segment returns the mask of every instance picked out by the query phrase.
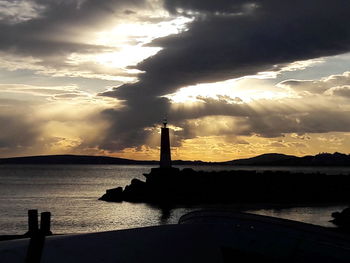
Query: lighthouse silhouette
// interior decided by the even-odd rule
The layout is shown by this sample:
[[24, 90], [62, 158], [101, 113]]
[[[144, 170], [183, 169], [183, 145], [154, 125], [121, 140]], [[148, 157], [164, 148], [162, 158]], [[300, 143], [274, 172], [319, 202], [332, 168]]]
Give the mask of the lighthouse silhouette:
[[170, 145], [169, 132], [169, 128], [165, 127], [167, 126], [167, 119], [164, 119], [163, 121], [163, 125], [164, 125], [161, 129], [161, 142], [160, 161], [160, 168], [171, 168], [171, 156]]

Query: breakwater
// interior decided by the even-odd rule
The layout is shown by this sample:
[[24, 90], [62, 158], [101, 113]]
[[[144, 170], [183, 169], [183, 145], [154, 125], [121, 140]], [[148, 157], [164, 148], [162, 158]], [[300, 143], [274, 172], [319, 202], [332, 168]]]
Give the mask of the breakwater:
[[210, 172], [202, 171], [195, 171], [191, 169], [185, 169], [181, 170], [176, 168], [153, 168], [149, 174], [144, 174], [146, 180], [133, 179], [130, 184], [124, 188], [120, 187], [109, 189], [100, 199], [106, 201], [119, 202], [124, 201], [160, 204], [186, 205], [212, 203], [270, 203], [293, 204], [322, 203], [346, 203], [350, 202], [350, 176], [342, 174], [336, 175], [328, 175], [320, 173], [314, 173], [310, 174], [302, 173], [294, 173], [283, 171], [266, 171], [259, 173], [255, 171], [214, 171]]

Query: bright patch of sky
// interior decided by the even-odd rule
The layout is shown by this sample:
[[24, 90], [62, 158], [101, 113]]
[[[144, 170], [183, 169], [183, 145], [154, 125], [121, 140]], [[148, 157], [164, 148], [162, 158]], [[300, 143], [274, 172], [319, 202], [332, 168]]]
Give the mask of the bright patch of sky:
[[[113, 51], [89, 55], [73, 54], [69, 57], [70, 63], [80, 64], [88, 61], [97, 63], [106, 67], [120, 69], [125, 72], [133, 75], [141, 72], [132, 68], [142, 61], [162, 50], [160, 47], [149, 47], [145, 45], [149, 44], [154, 39], [167, 36], [167, 35], [176, 34], [186, 29], [186, 24], [192, 20], [184, 17], [177, 17], [177, 18], [157, 23], [144, 22], [134, 23], [122, 23], [111, 29], [106, 31], [97, 32], [92, 44], [108, 46], [113, 48]], [[125, 82], [130, 82], [137, 81], [137, 76], [131, 76], [128, 78], [124, 78]]]
[[287, 71], [280, 75], [276, 79], [276, 83], [288, 79], [298, 79], [309, 80], [318, 79], [332, 75], [338, 74], [342, 74], [350, 69], [350, 53], [346, 53], [339, 55], [326, 57], [315, 59], [316, 63], [315, 63], [308, 67], [302, 68], [301, 70]]
[[[108, 30], [95, 32], [88, 36], [86, 43], [105, 47], [105, 51], [97, 53], [82, 53], [74, 52], [63, 58], [57, 59], [53, 65], [46, 65], [42, 59], [29, 56], [18, 55], [2, 52], [0, 54], [0, 74], [4, 76], [4, 80], [9, 74], [13, 77], [7, 78], [9, 83], [14, 83], [22, 78], [29, 84], [52, 82], [55, 85], [64, 85], [68, 82], [80, 86], [81, 88], [96, 92], [100, 92], [104, 90], [109, 86], [117, 86], [124, 83], [137, 81], [137, 75], [142, 73], [134, 67], [140, 62], [157, 53], [162, 48], [146, 46], [154, 39], [172, 34], [176, 34], [183, 30], [186, 30], [186, 25], [192, 19], [181, 17], [173, 18], [160, 14], [165, 17], [160, 17], [163, 21], [154, 23], [148, 22], [137, 22], [133, 23], [123, 22]], [[94, 85], [90, 82], [101, 82], [109, 85]]]
[[255, 75], [242, 77], [214, 83], [205, 83], [184, 87], [175, 93], [164, 96], [170, 99], [175, 103], [190, 103], [200, 101], [202, 97], [206, 97], [219, 99], [223, 96], [227, 96], [232, 99], [232, 103], [246, 102], [248, 103], [254, 100], [265, 99], [272, 99], [291, 98], [296, 97], [296, 94], [280, 87], [276, 84], [289, 79], [296, 79], [309, 80], [318, 79], [336, 74], [341, 74], [350, 69], [350, 53], [340, 55], [302, 61], [297, 61], [286, 65], [277, 71], [273, 71], [261, 72]]

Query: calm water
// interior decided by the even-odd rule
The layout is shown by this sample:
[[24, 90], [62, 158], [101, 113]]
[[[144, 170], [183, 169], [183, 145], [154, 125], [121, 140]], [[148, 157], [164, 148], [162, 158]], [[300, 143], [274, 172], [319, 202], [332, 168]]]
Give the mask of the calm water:
[[[52, 214], [52, 232], [57, 233], [78, 233], [113, 230], [145, 226], [176, 223], [180, 216], [197, 208], [177, 208], [170, 211], [166, 211], [144, 204], [135, 204], [126, 202], [120, 203], [109, 203], [97, 200], [104, 193], [106, 189], [129, 184], [132, 178], [144, 179], [142, 174], [149, 172], [152, 166], [82, 165], [71, 165], [43, 166], [27, 165], [19, 166], [6, 165], [0, 167], [0, 234], [23, 234], [27, 229], [27, 209], [37, 209], [41, 212], [49, 210]], [[334, 206], [326, 206], [320, 207], [309, 207], [282, 209], [244, 209], [248, 212], [274, 216], [327, 226], [334, 226], [329, 221], [331, 212], [342, 210], [346, 205]], [[321, 171], [331, 174], [340, 172], [350, 174], [350, 168], [320, 168]], [[193, 167], [200, 170], [219, 170], [228, 169], [228, 167], [209, 166]], [[289, 168], [247, 167], [241, 167], [238, 169], [249, 169], [286, 170]], [[309, 168], [300, 168], [296, 170], [312, 172], [316, 170]]]

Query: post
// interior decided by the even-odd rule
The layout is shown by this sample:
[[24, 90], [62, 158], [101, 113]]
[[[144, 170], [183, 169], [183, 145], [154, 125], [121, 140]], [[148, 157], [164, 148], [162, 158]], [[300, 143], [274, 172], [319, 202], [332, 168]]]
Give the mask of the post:
[[52, 235], [52, 232], [50, 231], [51, 219], [51, 213], [49, 212], [43, 212], [41, 213], [40, 230], [41, 234], [45, 236], [50, 235]]
[[[28, 221], [29, 229], [27, 234], [30, 238], [27, 250], [26, 259], [25, 258], [25, 263], [40, 263], [44, 244], [45, 240], [45, 236], [38, 228], [38, 211], [36, 210], [28, 210]], [[41, 229], [44, 223], [45, 227], [47, 223], [44, 222], [48, 220], [44, 217], [48, 217], [45, 214], [43, 218], [43, 213], [41, 213]]]
[[28, 210], [28, 230], [27, 234], [30, 236], [31, 236], [38, 233], [38, 211], [34, 209], [30, 210]]
[[40, 263], [43, 251], [43, 249], [45, 241], [45, 236], [39, 233], [37, 233], [30, 238], [27, 250], [25, 261], [25, 263]]

